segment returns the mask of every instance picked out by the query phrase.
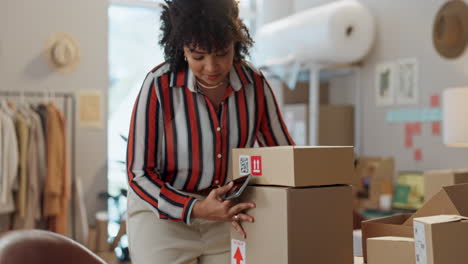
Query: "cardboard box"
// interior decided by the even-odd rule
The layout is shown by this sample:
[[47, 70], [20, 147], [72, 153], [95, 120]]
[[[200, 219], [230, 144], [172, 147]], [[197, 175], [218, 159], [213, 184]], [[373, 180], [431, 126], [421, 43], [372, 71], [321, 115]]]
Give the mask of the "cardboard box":
[[428, 171], [424, 173], [424, 197], [426, 201], [431, 198], [440, 191], [443, 187], [457, 184], [468, 183], [468, 171], [440, 170], [438, 171]]
[[[283, 86], [283, 104], [309, 104], [309, 82], [297, 82], [296, 87], [292, 90], [285, 86]], [[319, 104], [329, 104], [329, 83], [321, 83], [319, 90]]]
[[357, 197], [357, 203], [360, 208], [371, 209], [375, 209], [380, 208], [380, 197], [383, 195], [393, 194], [392, 190], [394, 174], [394, 158], [370, 157], [360, 157], [357, 161], [356, 173], [352, 184], [355, 189]]
[[232, 153], [233, 175], [234, 179], [249, 174], [253, 174], [252, 183], [262, 185], [275, 185], [295, 187], [318, 186], [326, 185], [347, 184], [351, 183], [354, 171], [354, 155], [352, 147], [314, 147], [282, 146], [280, 147], [248, 148], [242, 149], [233, 149]]
[[367, 239], [375, 237], [391, 236], [406, 237], [413, 238], [413, 230], [411, 226], [407, 226], [403, 225], [406, 220], [411, 217], [411, 214], [399, 214], [392, 216], [386, 217], [368, 220], [362, 222], [362, 237], [364, 262], [368, 263], [367, 262]]
[[351, 105], [321, 105], [319, 108], [318, 141], [319, 145], [328, 146], [354, 146], [354, 107]]
[[369, 220], [362, 222], [363, 240], [363, 249], [365, 261], [367, 260], [367, 255], [366, 240], [371, 237], [388, 236], [394, 236], [413, 237], [413, 220], [414, 218], [444, 214], [450, 214], [468, 217], [468, 184], [460, 184], [456, 185], [443, 187], [441, 191], [424, 204], [415, 214], [405, 214]]
[[110, 249], [110, 245], [108, 241], [109, 236], [108, 231], [108, 222], [109, 220], [107, 212], [103, 211], [101, 211], [96, 213], [96, 252], [108, 252]]
[[416, 264], [461, 264], [468, 263], [468, 218], [455, 215], [439, 215], [435, 216], [418, 218], [414, 218], [414, 233], [416, 257]]
[[88, 233], [88, 235], [87, 248], [94, 252], [97, 252], [97, 233], [96, 228], [90, 227]]
[[[320, 105], [319, 110], [318, 135], [318, 145], [327, 146], [354, 146], [354, 107], [350, 105]], [[283, 116], [287, 127], [293, 139], [298, 146], [309, 145], [309, 108], [308, 104], [288, 104], [283, 106]]]
[[459, 215], [463, 216], [468, 217], [468, 184], [457, 184], [459, 185], [446, 186], [422, 206], [413, 216], [409, 218], [405, 221], [404, 225], [409, 226], [413, 226], [413, 219], [419, 217], [431, 216], [444, 214], [455, 215]]
[[319, 263], [324, 264], [353, 263], [353, 255], [351, 186], [296, 188], [257, 186], [251, 186], [246, 189], [241, 198], [242, 201], [256, 201], [256, 208], [247, 212], [255, 218], [255, 223], [242, 223], [248, 237], [244, 240], [235, 230], [231, 228], [231, 262], [235, 263], [242, 258], [243, 263], [292, 264], [301, 263]]
[[405, 237], [395, 237], [389, 236], [387, 237], [381, 237], [369, 238], [367, 242], [368, 251], [367, 264], [415, 264], [415, 252], [414, 239]]

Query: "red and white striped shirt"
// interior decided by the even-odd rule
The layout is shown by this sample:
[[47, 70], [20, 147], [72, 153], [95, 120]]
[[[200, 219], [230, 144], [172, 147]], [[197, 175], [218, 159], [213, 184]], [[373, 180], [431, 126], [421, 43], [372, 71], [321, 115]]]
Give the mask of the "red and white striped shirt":
[[195, 76], [189, 68], [178, 72], [171, 72], [168, 63], [163, 63], [152, 70], [146, 77], [135, 103], [131, 120], [127, 152], [127, 168], [129, 185], [138, 196], [149, 204], [160, 218], [190, 223], [190, 215], [196, 198], [188, 193], [211, 187], [226, 184], [230, 159], [231, 149], [253, 147], [256, 141], [262, 146], [290, 145], [294, 144], [282, 119], [276, 100], [270, 87], [263, 75], [250, 64], [234, 65], [229, 74], [230, 82], [223, 100], [217, 112], [211, 101], [197, 89]]

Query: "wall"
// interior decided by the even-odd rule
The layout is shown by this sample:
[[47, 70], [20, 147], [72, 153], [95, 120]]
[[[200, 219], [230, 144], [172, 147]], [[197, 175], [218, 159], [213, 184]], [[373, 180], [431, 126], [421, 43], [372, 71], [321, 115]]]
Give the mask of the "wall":
[[[402, 108], [423, 108], [429, 106], [429, 97], [433, 94], [441, 94], [444, 88], [454, 86], [468, 85], [468, 51], [462, 56], [454, 60], [448, 60], [441, 57], [437, 54], [432, 44], [432, 29], [433, 21], [439, 9], [446, 1], [442, 0], [360, 0], [363, 4], [367, 6], [375, 16], [378, 30], [375, 46], [364, 62], [362, 70], [362, 90], [363, 123], [362, 127], [363, 155], [391, 156], [396, 157], [396, 170], [420, 170], [450, 168], [468, 168], [468, 149], [455, 149], [444, 146], [440, 136], [432, 136], [429, 123], [424, 123], [422, 127], [422, 135], [414, 138], [414, 147], [422, 147], [423, 157], [422, 162], [414, 162], [412, 150], [404, 148], [404, 128], [402, 124], [385, 123], [386, 111]], [[374, 81], [375, 68], [378, 63], [395, 60], [414, 56], [419, 62], [419, 81], [420, 100], [419, 104], [405, 107], [396, 105], [385, 107], [377, 107], [375, 103]], [[342, 90], [354, 87], [353, 76], [346, 78], [342, 77], [334, 81], [331, 96], [332, 102], [353, 102], [353, 92]], [[330, 2], [325, 0], [295, 0], [294, 5], [295, 12]]]
[[293, 12], [293, 1], [275, 0], [254, 0], [256, 4], [256, 24], [257, 28], [264, 24], [269, 23], [292, 14]]
[[[107, 1], [85, 0], [76, 1], [68, 0], [47, 0], [37, 1], [15, 0], [7, 0], [0, 3], [0, 89], [4, 90], [9, 89], [44, 90], [49, 89], [55, 91], [71, 92], [83, 90], [101, 90], [104, 96], [104, 105], [108, 86], [107, 41]], [[77, 127], [76, 134], [76, 169], [78, 176], [82, 179], [86, 205], [88, 209], [90, 219], [94, 218], [94, 211], [105, 209], [105, 203], [97, 199], [97, 193], [107, 189], [107, 170], [106, 166], [107, 144], [106, 114], [104, 114], [104, 129], [86, 129]], [[81, 50], [81, 63], [74, 73], [62, 74], [51, 71], [45, 62], [41, 53], [49, 36], [57, 32], [67, 32], [76, 38], [80, 44]], [[108, 109], [105, 104], [102, 109]]]

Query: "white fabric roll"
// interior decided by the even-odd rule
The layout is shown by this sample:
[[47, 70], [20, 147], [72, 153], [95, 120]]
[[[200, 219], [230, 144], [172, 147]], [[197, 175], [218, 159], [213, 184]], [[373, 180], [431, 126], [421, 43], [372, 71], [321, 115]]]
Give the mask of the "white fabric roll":
[[260, 28], [256, 36], [256, 61], [259, 65], [284, 64], [294, 62], [308, 62], [338, 64], [344, 64], [359, 61], [368, 53], [374, 41], [375, 29], [374, 20], [369, 10], [356, 0], [342, 0], [307, 10], [274, 22], [267, 24]]

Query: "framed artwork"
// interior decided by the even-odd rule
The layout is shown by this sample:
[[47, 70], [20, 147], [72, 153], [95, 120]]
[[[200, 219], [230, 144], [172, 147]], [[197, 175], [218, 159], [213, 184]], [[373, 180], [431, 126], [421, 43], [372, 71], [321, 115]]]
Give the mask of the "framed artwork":
[[418, 61], [414, 58], [413, 58], [399, 60], [397, 64], [398, 70], [398, 84], [396, 90], [396, 100], [398, 104], [417, 104], [419, 95]]
[[395, 63], [383, 63], [376, 66], [376, 79], [375, 87], [376, 101], [376, 105], [379, 106], [392, 105], [394, 102], [395, 84], [395, 80], [396, 68]]
[[77, 117], [79, 127], [97, 128], [101, 129], [104, 127], [103, 123], [103, 100], [102, 91], [98, 90], [83, 90], [78, 92], [78, 108], [77, 115], [79, 116]]

